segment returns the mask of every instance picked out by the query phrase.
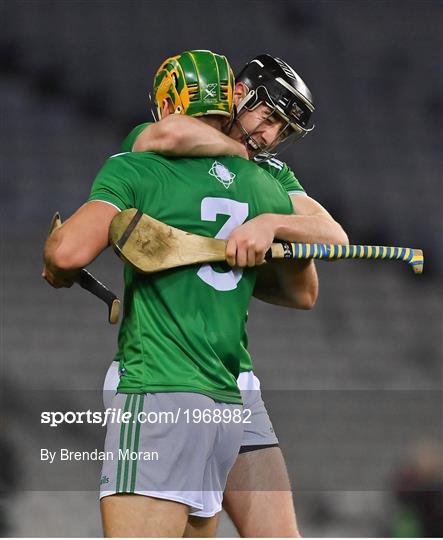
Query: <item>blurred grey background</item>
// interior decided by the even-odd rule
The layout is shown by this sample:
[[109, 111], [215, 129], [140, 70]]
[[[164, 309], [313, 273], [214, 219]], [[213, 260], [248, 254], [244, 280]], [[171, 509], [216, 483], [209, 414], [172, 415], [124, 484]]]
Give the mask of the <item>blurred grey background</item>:
[[[117, 329], [107, 325], [105, 306], [77, 287], [55, 292], [41, 278], [41, 253], [50, 219], [56, 209], [66, 218], [85, 201], [95, 174], [108, 156], [119, 151], [119, 144], [134, 125], [150, 118], [147, 97], [155, 70], [163, 58], [187, 49], [206, 48], [226, 55], [236, 71], [249, 59], [264, 52], [283, 58], [307, 81], [316, 101], [315, 131], [280, 157], [288, 162], [309, 194], [323, 204], [346, 229], [352, 243], [421, 247], [425, 254], [425, 272], [417, 277], [401, 262], [351, 261], [318, 264], [321, 294], [313, 312], [298, 312], [253, 301], [250, 312], [250, 347], [291, 474], [301, 531], [306, 536], [331, 536], [441, 535], [442, 437], [442, 149], [443, 83], [442, 4], [438, 1], [190, 1], [4, 1], [0, 2], [1, 215], [2, 274], [1, 278], [0, 449], [0, 534], [16, 536], [94, 536], [102, 534], [95, 491], [70, 491], [69, 478], [63, 491], [56, 491], [49, 478], [38, 492], [28, 488], [36, 473], [29, 461], [48, 441], [32, 414], [37, 408], [36, 395], [47, 397], [56, 411], [83, 407], [81, 390], [99, 390], [114, 352]], [[94, 273], [121, 295], [121, 265], [113, 253], [107, 253], [91, 266]], [[72, 473], [98, 476], [99, 467], [89, 464]], [[235, 534], [225, 516], [220, 527], [220, 536]], [[75, 447], [75, 438], [68, 431], [65, 444]]]

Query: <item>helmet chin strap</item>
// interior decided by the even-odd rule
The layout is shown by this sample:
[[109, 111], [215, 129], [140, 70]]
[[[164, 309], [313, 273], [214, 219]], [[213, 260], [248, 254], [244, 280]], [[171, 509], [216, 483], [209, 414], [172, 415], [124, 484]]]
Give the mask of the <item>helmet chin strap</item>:
[[[255, 132], [260, 126], [262, 122], [257, 125], [251, 133], [245, 128], [240, 119], [241, 113], [250, 110], [247, 105], [257, 97], [257, 92], [253, 89], [248, 92], [239, 102], [238, 106], [234, 106], [234, 115], [232, 123], [227, 134], [229, 134], [234, 122], [238, 125], [242, 134], [243, 134], [241, 142], [251, 142], [258, 148], [256, 149], [251, 145], [252, 149], [258, 153], [253, 158], [258, 161], [268, 159], [276, 156], [278, 153], [272, 153], [266, 148], [272, 147], [275, 141], [274, 141], [269, 145], [263, 146], [256, 141], [253, 136]], [[255, 103], [253, 108], [254, 108], [261, 103]], [[273, 110], [276, 111], [275, 105]], [[273, 103], [271, 99], [269, 100]]]
[[155, 105], [154, 107], [154, 101], [150, 92], [148, 95], [149, 100], [150, 110], [152, 117], [154, 121], [155, 122], [159, 121], [160, 117], [159, 112], [158, 114], [158, 109]]
[[241, 140], [242, 143], [252, 140], [255, 145], [256, 145], [259, 152], [263, 152], [264, 150], [261, 146], [252, 136], [254, 132], [259, 126], [259, 124], [252, 133], [248, 132], [248, 131], [243, 125], [240, 119], [241, 113], [246, 111], [244, 107], [247, 102], [255, 95], [255, 91], [251, 90], [239, 103], [238, 106], [234, 105], [233, 110], [233, 115], [232, 120], [228, 126], [226, 132], [227, 135], [229, 135], [235, 122], [238, 125], [243, 136]]
[[254, 96], [256, 94], [255, 90], [250, 90], [240, 101], [237, 107], [236, 106], [236, 111], [239, 113], [244, 107], [246, 103], [250, 101]]
[[239, 117], [237, 116], [234, 121], [236, 122], [240, 129], [243, 135], [242, 138], [242, 142], [247, 142], [252, 141], [255, 146], [257, 146], [257, 150], [261, 152], [262, 151], [264, 151], [264, 149], [253, 137], [255, 130], [251, 133], [244, 127]]
[[233, 120], [227, 133], [228, 136], [235, 122], [238, 125], [243, 136], [241, 140], [243, 143], [252, 141], [255, 146], [257, 146], [257, 150], [251, 145], [252, 149], [258, 153], [253, 158], [258, 161], [262, 161], [276, 156], [278, 153], [272, 153], [267, 150], [267, 146], [264, 147], [255, 140], [253, 136], [255, 132], [261, 124], [260, 122], [253, 131], [249, 132], [244, 126], [240, 119], [241, 113], [242, 108], [244, 113], [243, 104], [245, 100], [244, 98], [240, 103], [238, 108], [235, 108], [235, 112]]
[[232, 114], [231, 112], [231, 117], [225, 126], [222, 127], [222, 131], [224, 134], [229, 136], [238, 114], [238, 110], [235, 104], [233, 106]]

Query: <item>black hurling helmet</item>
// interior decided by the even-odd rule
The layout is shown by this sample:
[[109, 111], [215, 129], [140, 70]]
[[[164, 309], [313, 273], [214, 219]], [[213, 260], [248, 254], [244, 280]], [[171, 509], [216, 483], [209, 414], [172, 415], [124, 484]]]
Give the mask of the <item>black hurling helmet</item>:
[[283, 131], [286, 136], [295, 134], [297, 140], [303, 137], [315, 127], [309, 123], [314, 110], [314, 106], [312, 94], [300, 76], [285, 62], [278, 58], [263, 53], [249, 62], [236, 77], [236, 82], [242, 82], [248, 88], [248, 93], [239, 104], [237, 108], [239, 114], [243, 108], [251, 111], [260, 104], [265, 103], [277, 113], [287, 123]]

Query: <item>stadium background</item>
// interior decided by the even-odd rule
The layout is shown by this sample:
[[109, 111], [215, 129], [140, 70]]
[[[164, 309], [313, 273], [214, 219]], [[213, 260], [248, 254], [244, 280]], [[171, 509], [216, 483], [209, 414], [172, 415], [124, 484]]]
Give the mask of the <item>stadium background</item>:
[[[442, 7], [439, 1], [214, 1], [51, 2], [10, 0], [0, 2], [1, 116], [1, 197], [2, 265], [0, 487], [1, 533], [16, 536], [95, 536], [101, 534], [95, 491], [74, 491], [67, 477], [54, 487], [48, 478], [37, 488], [29, 480], [37, 475], [26, 459], [45, 444], [42, 429], [31, 415], [38, 395], [49, 396], [55, 410], [82, 406], [82, 391], [99, 388], [114, 351], [116, 329], [105, 323], [105, 307], [81, 289], [55, 291], [40, 279], [41, 251], [51, 214], [57, 209], [66, 217], [85, 201], [92, 180], [106, 157], [119, 151], [119, 143], [134, 125], [149, 118], [147, 95], [155, 68], [164, 57], [191, 48], [207, 48], [227, 55], [236, 71], [255, 55], [266, 52], [286, 59], [305, 78], [316, 100], [315, 131], [283, 155], [310, 194], [322, 203], [344, 226], [352, 242], [421, 247], [425, 253], [425, 273], [419, 278], [400, 262], [355, 262], [319, 263], [320, 297], [313, 312], [297, 312], [253, 301], [250, 312], [250, 346], [294, 483], [300, 526], [305, 536], [375, 536], [401, 530], [419, 531], [416, 507], [423, 514], [435, 508], [443, 476], [439, 447], [442, 441], [441, 384], [442, 380], [441, 233], [442, 113]], [[94, 273], [120, 293], [120, 262], [109, 252], [91, 266]], [[233, 533], [229, 523], [223, 518], [220, 535]], [[81, 474], [96, 476], [96, 467], [87, 464]], [[69, 431], [63, 444], [76, 446]]]

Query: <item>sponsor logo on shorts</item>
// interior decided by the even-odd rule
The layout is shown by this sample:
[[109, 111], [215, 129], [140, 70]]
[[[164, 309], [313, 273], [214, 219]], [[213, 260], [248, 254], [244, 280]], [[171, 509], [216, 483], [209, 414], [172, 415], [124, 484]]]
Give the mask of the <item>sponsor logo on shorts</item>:
[[100, 485], [108, 484], [109, 482], [109, 477], [105, 475], [104, 474], [101, 478], [100, 483]]

